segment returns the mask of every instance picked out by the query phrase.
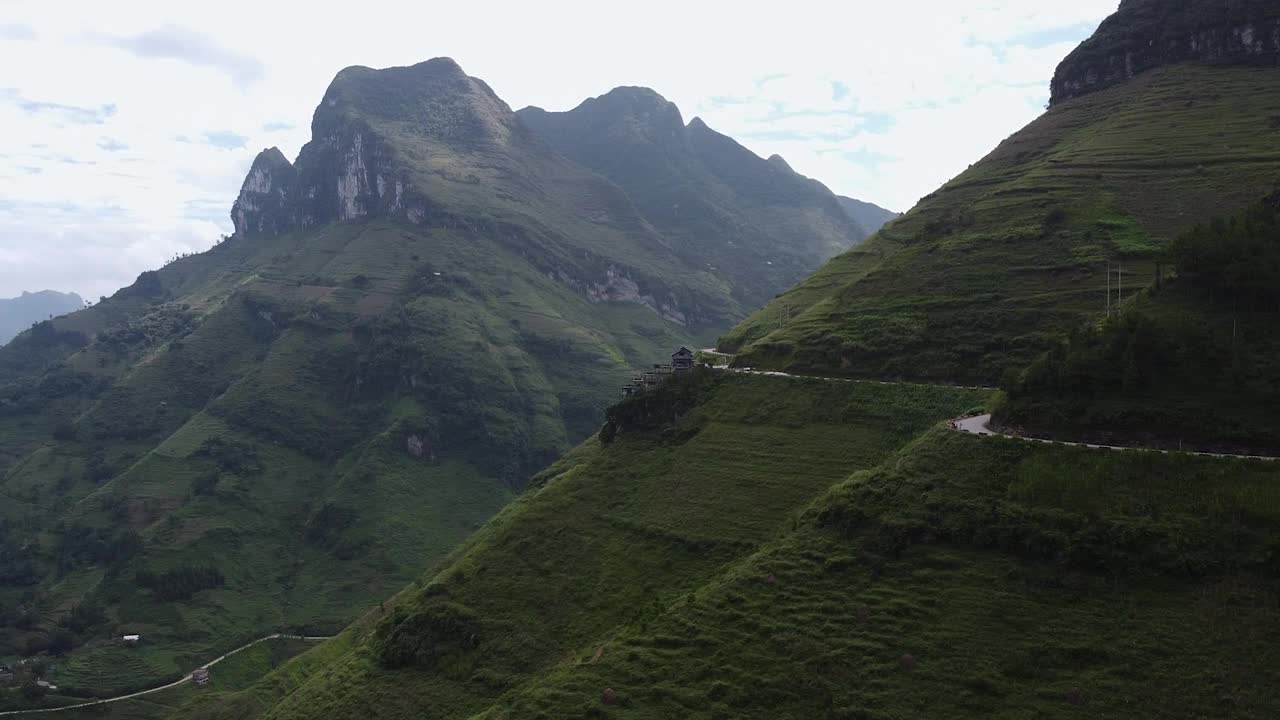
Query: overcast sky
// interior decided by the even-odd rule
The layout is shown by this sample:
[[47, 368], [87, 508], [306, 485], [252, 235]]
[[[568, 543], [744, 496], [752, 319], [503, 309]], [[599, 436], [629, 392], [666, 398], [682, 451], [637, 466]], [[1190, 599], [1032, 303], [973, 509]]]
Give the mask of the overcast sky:
[[292, 159], [309, 136], [309, 119], [332, 76], [345, 65], [400, 66], [439, 56], [453, 56], [469, 74], [484, 79], [515, 109], [528, 105], [563, 111], [619, 85], [648, 85], [679, 105], [687, 121], [697, 116], [763, 156], [779, 152], [797, 171], [821, 180], [835, 191], [903, 211], [1042, 112], [1055, 64], [1117, 7], [1117, 0], [978, 0], [649, 2], [386, 2], [371, 0], [348, 4], [264, 2], [67, 2], [0, 0], [0, 298], [46, 288], [97, 296], [108, 294], [175, 253], [202, 250], [232, 228], [227, 214], [253, 158], [263, 147], [277, 145]]

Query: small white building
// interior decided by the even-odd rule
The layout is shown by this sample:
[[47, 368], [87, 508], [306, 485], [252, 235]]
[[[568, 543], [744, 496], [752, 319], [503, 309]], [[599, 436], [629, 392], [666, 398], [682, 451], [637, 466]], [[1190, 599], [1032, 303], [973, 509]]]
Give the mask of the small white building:
[[127, 645], [134, 645], [138, 644], [141, 640], [141, 635], [137, 634], [132, 634], [128, 635], [124, 635], [122, 638], [122, 642]]

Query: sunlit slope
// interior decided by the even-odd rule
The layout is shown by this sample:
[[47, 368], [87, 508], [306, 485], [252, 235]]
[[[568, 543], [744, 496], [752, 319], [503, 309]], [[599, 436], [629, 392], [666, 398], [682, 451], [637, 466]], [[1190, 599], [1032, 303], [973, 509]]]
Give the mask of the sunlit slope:
[[1134, 289], [1151, 282], [1157, 256], [1174, 235], [1207, 216], [1232, 213], [1267, 193], [1280, 177], [1280, 76], [1271, 69], [1177, 65], [1152, 70], [1118, 86], [1059, 104], [863, 245], [837, 258], [724, 336], [721, 349], [740, 350], [739, 364], [873, 376], [995, 381], [1007, 368], [1019, 368], [1048, 348], [1052, 338], [1105, 310], [1106, 263], [1122, 263]]

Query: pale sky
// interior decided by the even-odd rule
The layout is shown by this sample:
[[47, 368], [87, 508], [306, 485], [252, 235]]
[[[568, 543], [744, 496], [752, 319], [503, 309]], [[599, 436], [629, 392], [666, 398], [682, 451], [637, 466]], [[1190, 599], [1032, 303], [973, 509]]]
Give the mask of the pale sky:
[[291, 160], [308, 139], [311, 115], [335, 72], [351, 64], [385, 68], [447, 55], [487, 83], [516, 110], [529, 104], [560, 111], [621, 85], [650, 86], [678, 105], [687, 121], [696, 116], [764, 157], [779, 152], [797, 171], [820, 180], [836, 192], [904, 211], [1042, 112], [1055, 65], [1117, 7], [1117, 0], [936, 0], [787, 2], [656, 0], [625, 4], [600, 0], [308, 3], [225, 0], [210, 2], [0, 1], [0, 298], [47, 288], [93, 297], [109, 294], [175, 253], [204, 250], [230, 229], [229, 210], [255, 154], [264, 147], [278, 145]]

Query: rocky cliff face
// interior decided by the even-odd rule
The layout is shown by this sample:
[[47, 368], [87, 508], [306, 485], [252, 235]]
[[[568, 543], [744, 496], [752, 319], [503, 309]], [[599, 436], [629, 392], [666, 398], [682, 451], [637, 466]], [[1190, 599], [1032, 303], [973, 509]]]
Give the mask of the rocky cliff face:
[[482, 81], [468, 77], [452, 59], [438, 58], [409, 67], [380, 70], [351, 66], [337, 74], [312, 118], [312, 140], [303, 147], [294, 166], [275, 148], [263, 152], [255, 161], [231, 214], [237, 233], [248, 236], [273, 234], [296, 228], [370, 217], [385, 217], [423, 223], [432, 209], [423, 189], [414, 188], [387, 135], [387, 127], [401, 128], [427, 143], [440, 142], [470, 149], [505, 142], [511, 130], [510, 111]]
[[1116, 13], [1103, 22], [1095, 35], [1082, 44], [1059, 65], [1051, 86], [1051, 105], [1126, 81], [1138, 74], [1162, 65], [1184, 62], [1275, 64], [1280, 56], [1280, 3], [1262, 0], [1124, 0]]
[[294, 190], [297, 175], [295, 169], [277, 147], [272, 147], [261, 152], [255, 159], [232, 209], [232, 218], [237, 233], [247, 236], [274, 235], [287, 229], [294, 224]]

